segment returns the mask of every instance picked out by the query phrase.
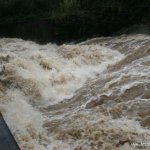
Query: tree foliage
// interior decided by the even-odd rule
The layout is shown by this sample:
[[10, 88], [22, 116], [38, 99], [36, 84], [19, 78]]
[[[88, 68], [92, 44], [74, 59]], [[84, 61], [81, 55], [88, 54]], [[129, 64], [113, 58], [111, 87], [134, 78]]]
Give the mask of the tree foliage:
[[65, 38], [68, 33], [65, 34], [66, 29], [76, 37], [81, 37], [89, 35], [108, 35], [124, 27], [130, 26], [136, 24], [150, 24], [150, 0], [0, 0], [0, 23], [11, 22], [24, 21], [38, 19], [45, 19], [49, 20], [54, 23], [61, 28], [59, 32], [63, 34]]

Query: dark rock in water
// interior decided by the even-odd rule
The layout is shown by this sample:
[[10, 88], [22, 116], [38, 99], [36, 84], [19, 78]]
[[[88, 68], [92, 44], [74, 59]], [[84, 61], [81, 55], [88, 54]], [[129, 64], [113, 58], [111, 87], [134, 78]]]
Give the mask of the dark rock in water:
[[7, 125], [0, 111], [0, 134], [1, 132], [0, 137], [0, 149], [3, 150], [20, 150], [20, 149], [10, 130]]

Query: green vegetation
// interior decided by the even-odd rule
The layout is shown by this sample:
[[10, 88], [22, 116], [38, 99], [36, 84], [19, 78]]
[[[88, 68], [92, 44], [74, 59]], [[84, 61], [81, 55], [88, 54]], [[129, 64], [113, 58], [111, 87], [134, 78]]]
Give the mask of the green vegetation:
[[[150, 20], [150, 0], [97, 0], [0, 0], [0, 21], [1, 23], [11, 18], [11, 20], [22, 20], [22, 18], [26, 19], [27, 18], [49, 18], [49, 19], [53, 18], [57, 20], [58, 19], [65, 19], [71, 17], [74, 15], [78, 17], [87, 17], [89, 18], [97, 21], [103, 23], [107, 22], [108, 20], [112, 22], [114, 21], [125, 22], [131, 21], [132, 22], [141, 22], [148, 21], [149, 18]], [[101, 19], [99, 20], [96, 19]]]
[[28, 21], [33, 20], [48, 20], [54, 24], [59, 28], [58, 31], [63, 37], [64, 39], [67, 38], [68, 34], [71, 34], [73, 38], [88, 37], [95, 35], [110, 35], [115, 32], [125, 27], [131, 26], [135, 24], [150, 24], [150, 0], [0, 0], [0, 24], [16, 22]]

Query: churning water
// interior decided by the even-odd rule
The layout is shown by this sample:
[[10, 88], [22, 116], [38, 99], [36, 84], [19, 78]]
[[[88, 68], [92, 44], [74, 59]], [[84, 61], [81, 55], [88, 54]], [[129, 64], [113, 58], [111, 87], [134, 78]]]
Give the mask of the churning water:
[[4, 38], [0, 39], [0, 111], [3, 113], [4, 117], [22, 150], [120, 150], [143, 149], [150, 149], [150, 59], [150, 36], [142, 35], [131, 35], [129, 36], [123, 35], [118, 37], [97, 38], [73, 45], [66, 45], [58, 46], [54, 44], [40, 45], [30, 41], [24, 41], [20, 39], [12, 39]]

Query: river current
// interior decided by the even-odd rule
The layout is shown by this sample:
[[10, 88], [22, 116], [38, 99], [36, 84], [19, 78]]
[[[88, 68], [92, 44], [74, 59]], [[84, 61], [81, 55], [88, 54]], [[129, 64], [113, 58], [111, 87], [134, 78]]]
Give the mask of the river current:
[[31, 41], [25, 41], [21, 39], [1, 38], [0, 41], [0, 109], [17, 142], [22, 150], [117, 150], [150, 149], [150, 58], [150, 36], [137, 34], [138, 35], [125, 35], [113, 37], [104, 37], [92, 39], [78, 44], [64, 44], [60, 46], [50, 43], [43, 46]]

